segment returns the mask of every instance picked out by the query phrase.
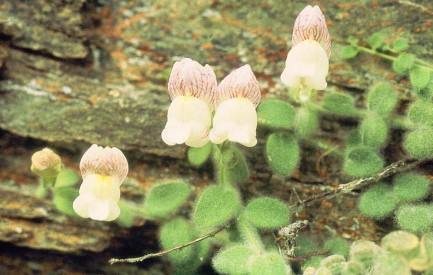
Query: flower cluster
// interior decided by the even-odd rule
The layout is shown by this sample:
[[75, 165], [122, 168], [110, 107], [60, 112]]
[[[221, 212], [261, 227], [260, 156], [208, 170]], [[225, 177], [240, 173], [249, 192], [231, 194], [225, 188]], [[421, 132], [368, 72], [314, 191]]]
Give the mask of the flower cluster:
[[128, 163], [126, 158], [122, 152], [116, 148], [104, 147], [98, 146], [94, 144], [84, 154], [80, 162], [80, 168], [83, 179], [83, 182], [80, 187], [79, 195], [73, 203], [73, 208], [78, 215], [84, 218], [89, 218], [102, 221], [111, 221], [119, 217], [120, 211], [118, 204], [120, 197], [120, 186], [127, 176], [128, 170]]
[[308, 100], [311, 90], [323, 90], [327, 87], [326, 77], [328, 73], [329, 65], [329, 60], [331, 49], [331, 42], [324, 16], [318, 6], [313, 7], [308, 4], [299, 14], [295, 21], [292, 38], [292, 47], [288, 54], [286, 61], [285, 68], [281, 76], [282, 82], [294, 90], [297, 94], [300, 101], [304, 101]]
[[[184, 144], [193, 147], [203, 147], [209, 140], [216, 144], [220, 144], [227, 140], [251, 147], [257, 144], [256, 134], [257, 120], [256, 108], [261, 97], [258, 83], [249, 65], [245, 65], [233, 71], [218, 85], [215, 74], [209, 65], [202, 66], [197, 62], [188, 58], [184, 58], [174, 64], [168, 83], [168, 90], [172, 100], [168, 112], [166, 125], [161, 135], [164, 142], [169, 145]], [[213, 121], [211, 115], [214, 111]]]

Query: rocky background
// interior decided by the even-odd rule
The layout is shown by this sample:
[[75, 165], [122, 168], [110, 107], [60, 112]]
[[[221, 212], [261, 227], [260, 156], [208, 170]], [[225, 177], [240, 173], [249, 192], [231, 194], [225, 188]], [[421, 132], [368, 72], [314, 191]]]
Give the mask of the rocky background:
[[[372, 33], [383, 29], [392, 39], [404, 36], [411, 40], [411, 52], [433, 63], [433, 3], [429, 0], [296, 1], [278, 0], [199, 0], [195, 1], [167, 0], [1, 0], [0, 8], [0, 274], [169, 274], [169, 267], [163, 259], [155, 259], [139, 265], [108, 265], [107, 260], [114, 256], [136, 256], [158, 249], [156, 224], [139, 220], [134, 228], [128, 229], [113, 225], [68, 218], [56, 212], [50, 202], [34, 198], [31, 191], [37, 180], [29, 172], [31, 153], [45, 146], [51, 146], [62, 156], [66, 165], [76, 169], [81, 154], [91, 142], [123, 149], [131, 162], [130, 180], [122, 191], [128, 199], [140, 201], [143, 192], [160, 179], [186, 177], [198, 190], [212, 178], [210, 167], [192, 169], [185, 162], [185, 146], [167, 147], [160, 139], [169, 102], [166, 86], [172, 63], [184, 55], [213, 66], [219, 80], [233, 69], [247, 63], [251, 65], [260, 83], [263, 96], [285, 94], [279, 78], [290, 43], [290, 36], [295, 16], [307, 4], [319, 4], [326, 17], [333, 42], [328, 88], [352, 93], [362, 105], [364, 91], [375, 81], [383, 79], [390, 80], [403, 95], [409, 89], [408, 81], [392, 73], [389, 62], [364, 54], [350, 62], [340, 59], [338, 51], [350, 35], [364, 40]], [[346, 180], [339, 173], [339, 160], [305, 144], [301, 168], [291, 178], [275, 178], [266, 167], [262, 147], [260, 145], [247, 153], [253, 167], [251, 180], [241, 186], [246, 199], [255, 194], [267, 194], [277, 196], [289, 202], [297, 199], [296, 195], [303, 198]], [[378, 239], [390, 224], [386, 222], [378, 224], [361, 216], [356, 209], [356, 197], [349, 194], [337, 199], [321, 201], [299, 215], [313, 222], [307, 230], [316, 233], [332, 230], [349, 240], [362, 238]], [[323, 118], [322, 129], [318, 139], [341, 147], [345, 131], [357, 122]], [[397, 143], [401, 133], [395, 132], [395, 143], [387, 155], [389, 161], [397, 160], [403, 154]], [[260, 130], [261, 144], [266, 132]]]

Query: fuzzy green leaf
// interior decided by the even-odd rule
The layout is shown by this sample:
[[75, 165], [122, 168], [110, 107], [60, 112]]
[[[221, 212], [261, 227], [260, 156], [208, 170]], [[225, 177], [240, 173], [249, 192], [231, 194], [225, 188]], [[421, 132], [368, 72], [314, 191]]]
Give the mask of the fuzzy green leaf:
[[249, 274], [252, 275], [285, 275], [292, 274], [290, 267], [286, 266], [284, 258], [279, 254], [275, 252], [268, 252], [268, 253], [260, 255], [255, 256], [250, 259]]
[[254, 251], [246, 245], [241, 245], [239, 244], [223, 249], [213, 258], [212, 263], [216, 271], [222, 274], [248, 274], [248, 259], [254, 255]]
[[[182, 218], [176, 218], [166, 223], [161, 227], [159, 236], [161, 244], [164, 249], [169, 249], [186, 243], [196, 238], [196, 233], [192, 225], [186, 220]], [[168, 257], [173, 263], [178, 264], [186, 263], [196, 256], [197, 250], [197, 246], [189, 246], [184, 248], [168, 254]]]
[[274, 128], [280, 128], [289, 129], [293, 126], [295, 118], [295, 111], [292, 105], [284, 101], [277, 99], [267, 99], [259, 105], [257, 110], [258, 122], [266, 126]]
[[64, 168], [58, 174], [55, 183], [55, 187], [62, 187], [73, 186], [77, 184], [80, 180], [80, 177], [74, 171], [70, 169]]
[[319, 129], [319, 119], [317, 113], [313, 111], [306, 108], [298, 108], [296, 115], [295, 122], [295, 132], [296, 136], [300, 137], [305, 139], [310, 137], [313, 134]]
[[208, 142], [210, 143], [208, 143], [202, 147], [198, 148], [190, 147], [188, 149], [187, 157], [190, 164], [196, 167], [199, 167], [203, 165], [208, 160], [210, 155], [212, 151], [212, 143]]
[[433, 227], [433, 205], [424, 204], [414, 205], [406, 204], [408, 205], [402, 205], [398, 210], [396, 214], [396, 219], [399, 225], [402, 229], [407, 230], [413, 232], [425, 232]]
[[193, 215], [193, 221], [200, 230], [204, 230], [223, 225], [236, 216], [240, 209], [241, 205], [240, 197], [236, 190], [222, 187], [223, 186], [208, 186], [203, 192], [198, 199], [196, 203]]
[[345, 94], [337, 92], [333, 92], [326, 95], [323, 101], [323, 108], [324, 108], [329, 111], [338, 114], [350, 114], [355, 112], [354, 101], [353, 97], [347, 94]]
[[341, 274], [341, 271], [345, 262], [345, 260], [344, 256], [340, 255], [331, 255], [327, 257], [326, 257], [321, 261], [320, 266], [322, 268], [326, 268], [331, 271], [331, 274]]
[[71, 216], [77, 216], [73, 208], [73, 201], [78, 197], [79, 193], [78, 189], [72, 186], [67, 186], [63, 187], [58, 187], [54, 188], [54, 193], [53, 202], [56, 208], [56, 209], [65, 214]]
[[120, 214], [116, 221], [120, 226], [126, 227], [130, 227], [134, 225], [134, 221], [137, 214], [135, 210], [134, 212], [134, 207], [139, 207], [135, 204], [124, 200], [120, 200], [119, 202]]
[[367, 38], [367, 42], [373, 49], [377, 49], [383, 46], [386, 38], [386, 36], [385, 34], [380, 32], [375, 32], [377, 33], [374, 33], [370, 36]]
[[352, 243], [349, 254], [351, 260], [354, 260], [362, 264], [365, 269], [369, 269], [372, 265], [374, 260], [377, 256], [379, 254], [380, 254], [383, 249], [380, 247], [375, 243], [371, 241], [363, 240], [359, 240]]
[[403, 38], [396, 39], [392, 45], [392, 49], [397, 52], [401, 52], [407, 50], [409, 47], [409, 41], [408, 39], [403, 37]]
[[430, 71], [424, 68], [418, 67], [414, 67], [414, 68], [410, 70], [410, 75], [409, 73], [411, 85], [412, 84], [415, 88], [421, 89], [425, 88], [429, 84], [430, 78]]
[[369, 274], [374, 275], [397, 274], [412, 274], [406, 260], [402, 257], [398, 255], [391, 253], [383, 253], [378, 255], [378, 256], [374, 262], [374, 266]]
[[416, 58], [415, 55], [412, 54], [402, 53], [393, 61], [392, 67], [394, 71], [400, 74], [402, 74], [408, 71], [414, 66]]
[[351, 45], [349, 46], [345, 46], [341, 48], [340, 53], [340, 57], [343, 59], [351, 59], [357, 56], [359, 52], [359, 49], [356, 47]]
[[274, 229], [282, 227], [290, 223], [290, 212], [288, 206], [280, 200], [273, 198], [265, 197], [261, 197], [253, 200], [249, 202], [245, 209], [245, 216], [248, 221], [253, 225], [258, 228], [267, 229]]
[[397, 201], [394, 196], [391, 187], [384, 183], [379, 183], [369, 188], [367, 191], [363, 192], [360, 198], [358, 207], [362, 214], [368, 217], [377, 219], [381, 219], [391, 214], [397, 206]]
[[428, 159], [433, 157], [433, 129], [429, 128], [420, 128], [406, 134], [405, 139], [403, 144], [404, 148], [408, 153], [412, 157], [418, 159]]
[[431, 182], [428, 178], [422, 175], [410, 172], [408, 173], [400, 174], [394, 178], [393, 183], [393, 192], [396, 198], [400, 201], [409, 202], [423, 199], [429, 194], [430, 190], [430, 186]]
[[369, 91], [367, 97], [367, 103], [368, 109], [384, 116], [389, 115], [393, 111], [396, 106], [398, 102], [398, 95], [395, 91], [393, 87], [387, 82], [381, 82], [374, 85]]
[[375, 113], [370, 113], [362, 120], [359, 131], [364, 145], [377, 149], [381, 148], [385, 143], [387, 139], [388, 135], [388, 125], [382, 117]]
[[344, 171], [349, 175], [355, 177], [360, 177], [369, 176], [379, 171], [383, 168], [384, 162], [382, 159], [372, 148], [364, 146], [356, 146], [351, 148], [350, 148], [345, 159], [344, 166]]
[[432, 103], [428, 101], [419, 99], [412, 103], [409, 109], [408, 114], [409, 119], [415, 123], [429, 126], [433, 126], [433, 103]]
[[276, 173], [283, 176], [287, 176], [291, 174], [297, 168], [300, 158], [300, 149], [297, 141], [294, 136], [288, 134], [278, 133], [272, 133], [268, 138], [266, 144], [266, 152], [267, 160], [272, 170]]
[[191, 192], [190, 186], [186, 183], [182, 181], [175, 182], [171, 182], [158, 184], [152, 187], [148, 192], [144, 202], [144, 210], [149, 216], [159, 218], [163, 218], [175, 213], [176, 210], [185, 203], [189, 196]]

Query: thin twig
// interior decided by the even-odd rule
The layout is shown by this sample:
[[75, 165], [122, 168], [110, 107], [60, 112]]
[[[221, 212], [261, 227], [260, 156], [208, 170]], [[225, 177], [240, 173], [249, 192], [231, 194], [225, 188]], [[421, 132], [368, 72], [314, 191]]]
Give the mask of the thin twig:
[[341, 184], [336, 188], [334, 190], [326, 191], [298, 202], [294, 205], [295, 207], [304, 206], [316, 201], [324, 199], [328, 199], [337, 196], [338, 194], [349, 193], [356, 189], [359, 189], [368, 185], [381, 181], [381, 180], [393, 175], [413, 168], [424, 162], [419, 160], [401, 160], [391, 164], [377, 174], [372, 176], [355, 180], [345, 184]]
[[184, 248], [195, 244], [208, 238], [213, 237], [224, 229], [228, 227], [228, 224], [225, 225], [220, 227], [214, 230], [209, 232], [202, 236], [187, 243], [174, 247], [170, 249], [164, 250], [154, 253], [147, 254], [143, 256], [139, 257], [131, 258], [113, 258], [109, 260], [110, 265], [111, 264], [120, 263], [134, 263], [141, 262], [147, 259], [156, 257], [160, 257], [170, 253], [174, 251], [179, 250]]

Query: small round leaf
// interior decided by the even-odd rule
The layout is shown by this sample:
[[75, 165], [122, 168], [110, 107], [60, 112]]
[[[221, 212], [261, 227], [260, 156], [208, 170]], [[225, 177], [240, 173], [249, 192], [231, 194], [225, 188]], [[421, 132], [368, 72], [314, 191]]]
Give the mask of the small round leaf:
[[430, 191], [430, 186], [431, 182], [428, 178], [422, 175], [410, 172], [408, 173], [400, 174], [394, 178], [393, 183], [393, 192], [395, 196], [399, 201], [408, 202], [424, 199], [429, 193]]
[[425, 232], [433, 227], [433, 206], [426, 204], [412, 205], [408, 204], [406, 205], [402, 205], [398, 210], [396, 214], [396, 219], [399, 225], [402, 229], [407, 230], [413, 232]]
[[420, 128], [406, 134], [405, 139], [403, 145], [405, 149], [411, 157], [418, 159], [428, 159], [433, 157], [433, 129], [429, 128]]
[[319, 128], [319, 119], [317, 113], [313, 111], [306, 108], [299, 108], [297, 111], [295, 121], [295, 133], [297, 137], [304, 138], [304, 139], [309, 137], [316, 132]]
[[416, 88], [421, 89], [425, 88], [429, 84], [430, 78], [430, 71], [424, 68], [420, 67], [416, 67], [412, 69], [411, 68], [409, 76], [411, 84]]
[[[161, 244], [164, 249], [170, 249], [179, 245], [184, 244], [196, 238], [196, 233], [193, 227], [189, 222], [182, 218], [177, 218], [166, 223], [161, 227], [159, 236]], [[168, 258], [175, 264], [181, 264], [189, 261], [196, 256], [197, 251], [196, 246], [189, 246], [182, 249], [173, 252], [168, 254]]]
[[258, 107], [257, 112], [258, 118], [258, 122], [266, 126], [274, 128], [280, 128], [289, 129], [293, 126], [295, 118], [295, 111], [292, 105], [284, 101], [276, 99], [267, 99], [261, 103]]
[[360, 198], [358, 207], [361, 212], [364, 216], [377, 219], [381, 219], [391, 214], [397, 206], [397, 201], [394, 196], [391, 187], [384, 183], [379, 183], [369, 188], [367, 191], [363, 192]]
[[221, 250], [212, 260], [213, 266], [216, 271], [222, 274], [248, 274], [248, 259], [254, 255], [254, 251], [246, 245], [242, 245], [238, 244]]
[[433, 103], [430, 102], [425, 100], [419, 99], [412, 103], [408, 111], [408, 115], [409, 119], [415, 123], [429, 126], [433, 126]]
[[283, 176], [287, 176], [291, 174], [297, 167], [300, 159], [300, 149], [297, 141], [294, 136], [286, 134], [280, 133], [272, 133], [268, 138], [266, 144], [266, 154], [268, 162], [272, 170], [276, 173]]
[[254, 275], [285, 275], [292, 274], [290, 268], [285, 264], [285, 260], [282, 256], [275, 252], [268, 252], [268, 253], [260, 255], [255, 256], [250, 259], [249, 274]]
[[245, 209], [245, 216], [248, 221], [253, 225], [258, 228], [267, 229], [274, 229], [282, 227], [290, 223], [290, 212], [288, 206], [280, 200], [273, 198], [265, 197], [261, 197], [253, 200], [249, 202]]
[[377, 149], [380, 149], [385, 143], [387, 139], [388, 135], [388, 125], [382, 117], [375, 113], [370, 113], [362, 120], [359, 131], [364, 145]]
[[397, 104], [398, 100], [398, 96], [393, 87], [387, 82], [381, 82], [374, 85], [369, 91], [367, 97], [367, 103], [368, 109], [384, 116], [389, 115], [393, 111]]
[[198, 148], [193, 147], [189, 147], [188, 150], [187, 157], [190, 164], [196, 167], [199, 167], [203, 165], [208, 160], [210, 155], [212, 151], [212, 143], [208, 142], [210, 143], [208, 143], [202, 147]]
[[73, 201], [78, 197], [79, 193], [79, 192], [76, 187], [69, 186], [65, 186], [67, 187], [58, 187], [54, 188], [54, 193], [53, 202], [56, 208], [56, 209], [65, 214], [71, 216], [77, 216], [73, 208]]
[[74, 171], [70, 169], [64, 168], [58, 174], [55, 183], [55, 187], [62, 187], [73, 186], [77, 184], [80, 180], [80, 177]]
[[384, 162], [382, 159], [372, 148], [364, 146], [358, 146], [350, 148], [345, 160], [344, 165], [344, 169], [347, 174], [354, 177], [362, 177], [369, 176], [379, 171], [383, 168]]
[[403, 53], [398, 56], [396, 60], [393, 61], [392, 67], [394, 71], [400, 74], [402, 74], [406, 72], [412, 68], [415, 63], [416, 58], [415, 55], [411, 54]]
[[350, 114], [355, 112], [354, 101], [353, 97], [347, 94], [345, 94], [337, 92], [333, 92], [326, 95], [323, 101], [323, 108], [324, 108], [329, 111], [338, 114]]
[[354, 46], [350, 45], [351, 46], [345, 46], [341, 48], [340, 53], [340, 57], [343, 59], [351, 59], [357, 56], [359, 52], [358, 48]]

